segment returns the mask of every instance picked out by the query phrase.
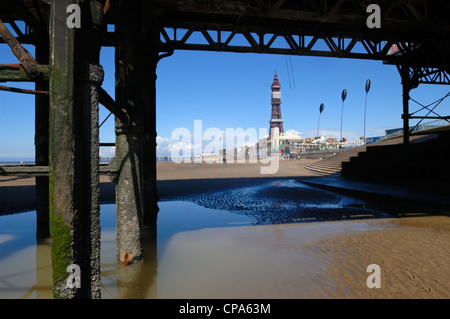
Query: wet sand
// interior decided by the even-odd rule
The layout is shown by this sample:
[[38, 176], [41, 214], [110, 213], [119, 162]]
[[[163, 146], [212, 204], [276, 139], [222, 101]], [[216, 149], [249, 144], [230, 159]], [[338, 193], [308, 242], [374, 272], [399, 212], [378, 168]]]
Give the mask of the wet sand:
[[[333, 298], [387, 298], [391, 299], [406, 298], [435, 299], [439, 298], [446, 299], [450, 298], [450, 274], [448, 270], [450, 259], [450, 217], [418, 217], [386, 220], [385, 228], [377, 230], [370, 230], [353, 234], [341, 235], [328, 238], [303, 246], [301, 249], [314, 256], [319, 256], [325, 261], [326, 283], [322, 288], [326, 294]], [[369, 264], [376, 264], [380, 267], [381, 275], [381, 288], [367, 289], [366, 280], [371, 273], [366, 272]]]
[[[450, 263], [450, 216], [430, 216], [368, 219], [364, 217], [358, 220], [315, 221], [301, 224], [287, 224], [210, 228], [178, 232], [169, 239], [158, 261], [158, 291], [146, 296], [164, 298], [446, 298], [450, 298], [450, 274], [447, 270]], [[258, 165], [240, 164], [214, 165], [158, 163], [158, 187], [163, 197], [167, 197], [222, 190], [250, 185], [261, 178]], [[32, 205], [34, 178], [23, 178], [0, 177], [0, 203], [17, 201], [5, 196], [15, 194], [22, 205], [28, 199]], [[306, 161], [281, 161], [280, 169], [275, 178], [280, 179], [315, 176], [303, 168]], [[365, 283], [369, 274], [366, 270], [369, 264], [379, 264], [381, 272], [381, 288], [369, 289]], [[27, 249], [17, 253], [22, 259], [18, 264], [24, 266], [23, 258], [36, 259], [35, 249]], [[15, 258], [0, 260], [0, 269], [18, 270], [14, 265]], [[103, 248], [114, 249], [114, 231], [108, 234]], [[49, 292], [40, 296], [50, 296], [48, 283], [36, 284], [36, 289]], [[103, 185], [108, 187], [106, 193], [111, 193], [114, 189], [107, 177], [102, 177]], [[111, 269], [114, 259], [105, 261], [112, 277], [118, 275]], [[0, 245], [8, 243], [9, 237], [0, 235]], [[312, 193], [307, 196], [320, 198], [324, 193]], [[124, 292], [110, 295], [119, 298], [128, 295]], [[286, 196], [296, 199], [295, 191]], [[33, 298], [38, 296], [34, 293], [26, 296]], [[8, 287], [0, 287], [6, 291]]]
[[[296, 224], [210, 229], [181, 233], [174, 237], [168, 247], [167, 258], [163, 260], [161, 275], [170, 282], [160, 289], [160, 298], [282, 298], [286, 299], [301, 298], [355, 298], [359, 299], [436, 298], [450, 298], [450, 275], [447, 271], [450, 260], [450, 221], [432, 217], [420, 217], [397, 220], [390, 219], [352, 222], [329, 222], [296, 225]], [[381, 288], [368, 288], [366, 282], [369, 275], [366, 271], [369, 264], [380, 265]], [[178, 272], [172, 271], [176, 263], [184, 265]]]

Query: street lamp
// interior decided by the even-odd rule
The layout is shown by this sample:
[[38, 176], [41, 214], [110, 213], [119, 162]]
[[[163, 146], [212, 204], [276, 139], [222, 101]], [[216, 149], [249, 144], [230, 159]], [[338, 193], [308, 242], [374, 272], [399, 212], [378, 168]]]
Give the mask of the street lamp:
[[320, 121], [321, 115], [324, 109], [324, 104], [323, 102], [320, 106], [319, 111], [320, 111], [318, 124], [317, 135], [319, 137], [320, 137], [319, 135], [319, 131]]
[[366, 82], [365, 88], [366, 94], [365, 102], [364, 117], [364, 144], [366, 144], [366, 112], [367, 102], [367, 98], [370, 88], [371, 82], [369, 78]]
[[341, 142], [343, 137], [342, 135], [342, 131], [343, 117], [344, 103], [347, 96], [347, 91], [345, 88], [342, 92], [342, 103], [341, 120], [341, 129], [340, 140]]

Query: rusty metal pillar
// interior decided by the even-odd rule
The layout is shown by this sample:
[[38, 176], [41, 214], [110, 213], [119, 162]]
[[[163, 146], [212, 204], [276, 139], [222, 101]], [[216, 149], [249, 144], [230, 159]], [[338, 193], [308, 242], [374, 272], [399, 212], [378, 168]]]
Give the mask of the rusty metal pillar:
[[[90, 1], [72, 0], [53, 0], [51, 4], [51, 26], [50, 95], [49, 191], [50, 201], [50, 227], [54, 298], [100, 298], [100, 234], [99, 211], [99, 167], [98, 156], [99, 144], [98, 121], [98, 92], [103, 79], [103, 69], [98, 65], [99, 51], [97, 35], [90, 22], [92, 17]], [[67, 7], [72, 4], [80, 5], [83, 19], [82, 29], [70, 28], [66, 25], [67, 15]], [[72, 274], [67, 271], [70, 265], [74, 269], [79, 266], [80, 273]], [[69, 279], [79, 276], [81, 286]]]
[[403, 112], [402, 116], [403, 122], [403, 144], [409, 144], [410, 131], [409, 124], [409, 101], [410, 97], [409, 93], [412, 88], [411, 81], [409, 73], [409, 66], [402, 65], [400, 71], [401, 78], [402, 82], [403, 100]]
[[143, 260], [144, 253], [143, 244], [143, 229], [145, 225], [154, 229], [156, 239], [157, 196], [156, 189], [156, 123], [155, 106], [156, 102], [155, 93], [156, 65], [158, 60], [157, 43], [153, 28], [147, 25], [147, 21], [151, 19], [145, 7], [147, 1], [133, 0], [131, 1], [118, 1], [117, 12], [121, 12], [116, 22], [116, 102], [125, 108], [130, 118], [130, 123], [125, 123], [116, 117], [116, 155], [112, 164], [118, 172], [115, 178], [116, 186], [117, 242], [117, 258], [123, 264], [129, 264]]
[[[159, 199], [156, 183], [157, 179], [156, 150], [157, 145], [156, 142], [157, 135], [156, 128], [156, 84], [157, 76], [156, 74], [157, 64], [161, 58], [158, 51], [159, 35], [159, 30], [157, 25], [153, 24], [155, 18], [149, 19], [142, 13], [142, 19], [145, 23], [143, 31], [143, 36], [146, 40], [144, 43], [143, 78], [142, 87], [144, 88], [142, 98], [142, 109], [141, 124], [145, 133], [143, 141], [143, 160], [146, 164], [143, 168], [145, 195], [143, 199], [144, 215], [144, 225], [150, 229], [154, 229], [156, 238], [156, 220], [159, 209], [157, 204]], [[142, 12], [151, 12], [151, 2], [145, 0]]]
[[[39, 166], [48, 166], [49, 162], [49, 96], [41, 94], [36, 94], [35, 101], [35, 163]], [[49, 225], [49, 181], [48, 176], [35, 177], [36, 191], [36, 212], [37, 224], [36, 237], [38, 242], [50, 236]], [[49, 43], [48, 34], [43, 34], [37, 44], [35, 49], [36, 61], [40, 64], [49, 65]], [[49, 86], [48, 80], [43, 77], [36, 80], [35, 87], [36, 91], [49, 91]]]

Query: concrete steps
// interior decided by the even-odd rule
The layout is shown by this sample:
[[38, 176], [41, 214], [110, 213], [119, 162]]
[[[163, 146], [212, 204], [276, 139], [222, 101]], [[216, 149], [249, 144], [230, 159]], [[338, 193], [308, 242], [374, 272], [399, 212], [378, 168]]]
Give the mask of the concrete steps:
[[[400, 145], [403, 141], [401, 136], [398, 137], [382, 141], [366, 146], [358, 147], [338, 154], [334, 156], [311, 163], [305, 166], [306, 169], [320, 176], [335, 174], [342, 171], [343, 166], [347, 167], [349, 166], [348, 162], [354, 163], [355, 162], [359, 162], [363, 159], [369, 159], [379, 161], [387, 157], [389, 158], [396, 157], [405, 159], [406, 158], [411, 158], [413, 153], [426, 151], [426, 148], [420, 142], [429, 138], [430, 137], [418, 136], [411, 136], [411, 145], [413, 145], [414, 150], [407, 154], [400, 148], [404, 147]], [[379, 147], [383, 147], [386, 152], [379, 152], [377, 151]]]
[[450, 137], [448, 133], [443, 132], [440, 134], [433, 134], [433, 136], [418, 137], [406, 145], [402, 144], [393, 145], [394, 143], [386, 144], [372, 145], [368, 146], [365, 152], [359, 152], [357, 156], [353, 157], [347, 162], [342, 164], [342, 175], [346, 177], [375, 181], [413, 183], [428, 182], [444, 182], [450, 179]]
[[335, 163], [325, 160], [319, 160], [319, 161], [308, 164], [305, 168], [310, 171], [316, 174], [321, 176], [324, 175], [334, 174], [341, 171], [341, 162], [333, 162]]
[[361, 146], [335, 155], [309, 164], [305, 166], [306, 169], [320, 176], [324, 176], [328, 175], [335, 174], [341, 171], [342, 163], [343, 162], [349, 161], [351, 157], [357, 156], [359, 152], [365, 151], [366, 146]]

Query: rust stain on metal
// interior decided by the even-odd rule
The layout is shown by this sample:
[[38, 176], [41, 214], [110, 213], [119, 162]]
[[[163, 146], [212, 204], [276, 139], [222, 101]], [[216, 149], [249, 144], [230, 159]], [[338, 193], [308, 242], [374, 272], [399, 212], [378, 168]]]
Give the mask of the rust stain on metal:
[[49, 95], [49, 92], [47, 91], [31, 90], [27, 89], [23, 89], [11, 87], [5, 86], [0, 85], [0, 90], [5, 91], [7, 91], [17, 93], [31, 94], [44, 95]]
[[2, 64], [1, 67], [3, 68], [7, 68], [13, 70], [19, 71], [23, 69], [21, 65], [19, 64]]
[[[26, 82], [40, 80], [41, 78], [33, 78], [29, 75], [21, 64], [0, 64], [0, 82], [7, 82], [11, 81], [18, 82]], [[43, 73], [42, 75], [42, 79], [48, 80], [49, 69], [49, 65], [40, 65], [41, 69]]]
[[126, 253], [123, 253], [120, 259], [121, 263], [125, 265], [131, 264], [132, 262], [132, 254], [127, 251], [124, 252]]
[[103, 10], [103, 13], [106, 14], [110, 7], [110, 0], [106, 0]]

